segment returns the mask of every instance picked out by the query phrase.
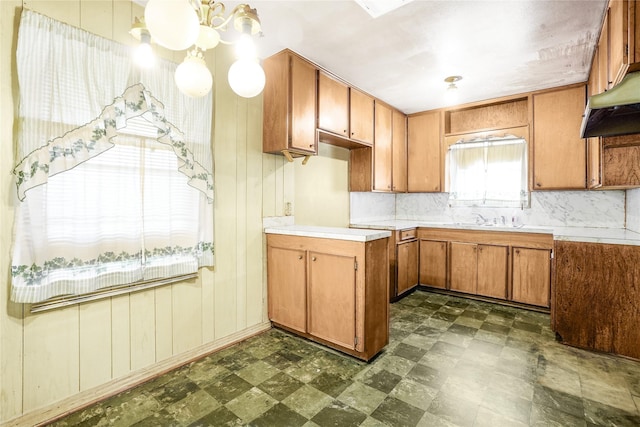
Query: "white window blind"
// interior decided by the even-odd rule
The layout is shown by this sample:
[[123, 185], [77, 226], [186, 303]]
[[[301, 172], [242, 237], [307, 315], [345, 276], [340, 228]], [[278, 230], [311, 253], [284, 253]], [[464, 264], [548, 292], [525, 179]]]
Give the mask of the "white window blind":
[[454, 206], [521, 207], [529, 206], [529, 196], [527, 182], [527, 145], [525, 139], [514, 137], [475, 140], [467, 142], [459, 142], [450, 146], [447, 155], [447, 170], [449, 182], [449, 205]]

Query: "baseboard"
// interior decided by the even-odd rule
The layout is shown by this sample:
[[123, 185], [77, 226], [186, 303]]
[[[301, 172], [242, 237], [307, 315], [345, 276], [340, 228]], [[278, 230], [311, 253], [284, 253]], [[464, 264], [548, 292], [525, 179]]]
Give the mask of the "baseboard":
[[44, 407], [30, 411], [20, 416], [0, 424], [1, 427], [43, 426], [69, 414], [146, 382], [177, 368], [234, 344], [271, 329], [271, 322], [265, 322], [240, 331], [228, 336], [164, 360], [146, 368], [129, 373], [125, 376], [84, 391]]

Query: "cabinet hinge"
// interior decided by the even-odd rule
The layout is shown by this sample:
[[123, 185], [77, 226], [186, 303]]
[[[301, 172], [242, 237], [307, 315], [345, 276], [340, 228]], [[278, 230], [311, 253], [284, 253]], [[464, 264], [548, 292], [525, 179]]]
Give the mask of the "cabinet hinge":
[[625, 55], [629, 55], [629, 45], [627, 44], [625, 44]]
[[359, 337], [355, 336], [354, 341], [354, 346], [357, 346], [358, 344], [358, 338]]
[[358, 264], [356, 260], [354, 263], [354, 268], [357, 272], [358, 268]]
[[552, 249], [550, 252], [550, 259], [554, 259], [554, 252]]

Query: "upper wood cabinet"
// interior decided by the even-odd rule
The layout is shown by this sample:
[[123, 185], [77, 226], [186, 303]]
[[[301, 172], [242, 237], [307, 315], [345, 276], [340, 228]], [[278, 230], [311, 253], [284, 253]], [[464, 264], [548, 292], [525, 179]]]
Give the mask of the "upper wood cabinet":
[[441, 113], [436, 111], [409, 116], [407, 122], [407, 131], [408, 135], [407, 142], [408, 159], [407, 164], [408, 192], [437, 192], [442, 191], [441, 178], [443, 167], [443, 159], [441, 151]]
[[[640, 62], [640, 21], [637, 0], [610, 0], [604, 18], [596, 51], [597, 59], [593, 64], [591, 69], [590, 82], [593, 78], [597, 83], [597, 88], [592, 94], [597, 94], [609, 89], [621, 81], [625, 74], [631, 70], [631, 66]], [[639, 69], [636, 65], [635, 70]]]
[[333, 78], [327, 74], [321, 71], [318, 80], [318, 128], [346, 138], [358, 141], [368, 145], [373, 145], [374, 127], [374, 98]]
[[392, 191], [393, 169], [393, 138], [392, 134], [393, 118], [393, 110], [383, 103], [375, 102], [375, 136], [373, 154], [374, 159], [373, 176], [373, 190], [380, 191]]
[[263, 98], [263, 152], [270, 153], [281, 153], [286, 150], [292, 154], [308, 155], [317, 153], [316, 136], [316, 69], [314, 65], [290, 51], [286, 50], [266, 59], [263, 64], [266, 80]]
[[407, 192], [407, 119], [406, 115], [399, 111], [394, 109], [392, 113], [392, 190], [395, 192]]
[[354, 88], [350, 88], [350, 113], [349, 117], [350, 133], [349, 138], [358, 141], [371, 145], [374, 141], [374, 98]]
[[533, 190], [552, 189], [586, 189], [586, 141], [580, 137], [580, 130], [585, 104], [585, 85], [533, 94]]
[[336, 80], [320, 70], [318, 80], [318, 128], [343, 136], [348, 139], [349, 135], [349, 88], [344, 84]]

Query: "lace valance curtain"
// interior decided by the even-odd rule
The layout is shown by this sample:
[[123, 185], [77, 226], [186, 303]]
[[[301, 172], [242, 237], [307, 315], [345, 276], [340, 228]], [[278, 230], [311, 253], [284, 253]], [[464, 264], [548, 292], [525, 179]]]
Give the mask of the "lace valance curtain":
[[18, 197], [12, 265], [12, 300], [19, 302], [37, 302], [58, 295], [87, 293], [101, 288], [195, 272], [202, 265], [213, 265], [213, 183], [211, 141], [212, 96], [194, 99], [181, 95], [172, 80], [176, 64], [160, 60], [152, 70], [144, 71], [136, 69], [130, 58], [130, 48], [25, 9], [21, 18], [16, 55], [20, 96], [16, 166], [14, 170]]
[[448, 151], [449, 205], [456, 206], [521, 207], [528, 206], [527, 161], [527, 145], [525, 139], [512, 137], [510, 138], [494, 138], [453, 144]]

